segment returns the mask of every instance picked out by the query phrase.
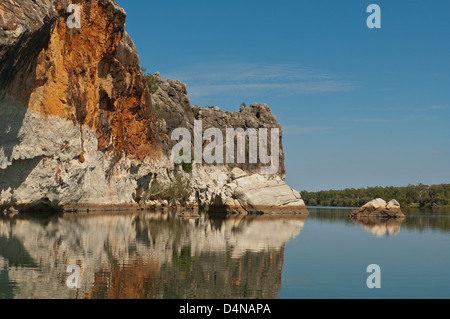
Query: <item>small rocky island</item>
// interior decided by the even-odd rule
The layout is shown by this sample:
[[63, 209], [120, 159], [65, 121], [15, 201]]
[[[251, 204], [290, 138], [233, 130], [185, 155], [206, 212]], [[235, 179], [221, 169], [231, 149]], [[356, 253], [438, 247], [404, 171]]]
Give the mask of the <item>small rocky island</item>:
[[406, 217], [402, 211], [400, 205], [397, 200], [394, 199], [389, 202], [387, 202], [381, 198], [377, 198], [369, 202], [360, 208], [350, 213], [350, 218], [354, 219], [367, 218], [376, 218], [401, 219]]

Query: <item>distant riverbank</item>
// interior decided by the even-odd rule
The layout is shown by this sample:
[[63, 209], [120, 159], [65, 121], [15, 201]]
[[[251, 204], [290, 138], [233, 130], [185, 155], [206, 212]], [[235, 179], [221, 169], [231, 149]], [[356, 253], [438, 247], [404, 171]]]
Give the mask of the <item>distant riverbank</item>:
[[301, 195], [307, 206], [328, 207], [360, 207], [369, 201], [378, 198], [382, 198], [386, 200], [396, 199], [400, 203], [402, 207], [423, 208], [441, 208], [450, 207], [450, 184], [430, 185], [419, 184], [417, 185], [411, 185], [404, 187], [372, 187], [357, 189], [333, 190], [314, 192], [302, 191]]

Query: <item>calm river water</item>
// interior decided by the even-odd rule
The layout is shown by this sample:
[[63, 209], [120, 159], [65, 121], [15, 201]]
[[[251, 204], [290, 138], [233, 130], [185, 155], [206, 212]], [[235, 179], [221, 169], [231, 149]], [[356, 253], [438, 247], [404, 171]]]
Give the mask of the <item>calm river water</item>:
[[[20, 216], [0, 218], [0, 298], [79, 298], [109, 299], [123, 298], [154, 299], [277, 298], [287, 299], [332, 298], [450, 298], [450, 211], [439, 210], [431, 211], [404, 209], [407, 218], [402, 222], [382, 222], [364, 221], [356, 224], [347, 217], [351, 209], [309, 208], [309, 217], [290, 216], [282, 217], [269, 216], [180, 218], [166, 213], [144, 213], [48, 216], [32, 217]], [[371, 273], [366, 272], [370, 264], [379, 265], [381, 288], [369, 289], [366, 282]], [[70, 288], [71, 283], [79, 283], [79, 288]]]

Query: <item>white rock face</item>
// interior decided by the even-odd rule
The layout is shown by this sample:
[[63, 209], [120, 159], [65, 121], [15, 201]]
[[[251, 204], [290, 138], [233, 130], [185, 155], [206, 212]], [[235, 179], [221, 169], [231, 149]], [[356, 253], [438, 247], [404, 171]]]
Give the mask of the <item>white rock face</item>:
[[[133, 195], [137, 187], [137, 180], [151, 173], [163, 173], [168, 165], [163, 159], [159, 165], [149, 162], [137, 162], [120, 155], [119, 159], [113, 158], [113, 154], [105, 154], [98, 150], [98, 141], [95, 131], [91, 130], [86, 126], [81, 126], [69, 120], [53, 116], [45, 116], [27, 109], [10, 99], [11, 104], [4, 100], [0, 104], [0, 112], [5, 115], [0, 118], [0, 203], [12, 203], [16, 205], [39, 204], [45, 199], [47, 203], [53, 205], [73, 203], [84, 204], [129, 204], [134, 203]], [[24, 114], [18, 114], [22, 109]], [[18, 116], [24, 118], [19, 121]], [[15, 127], [20, 123], [21, 127]], [[79, 160], [83, 155], [83, 161]]]
[[234, 213], [302, 213], [306, 212], [305, 204], [298, 192], [292, 189], [278, 176], [267, 176], [256, 174], [248, 176], [243, 176], [235, 171], [234, 176], [240, 176], [224, 186], [218, 195], [215, 203], [220, 206], [223, 205], [229, 210]]
[[369, 207], [378, 209], [379, 208], [390, 208], [388, 209], [395, 208], [399, 208], [401, 207], [400, 203], [396, 200], [394, 199], [387, 203], [386, 201], [380, 198], [378, 198], [369, 202], [362, 207]]
[[268, 178], [258, 174], [255, 175], [249, 176], [235, 180], [235, 181], [229, 185], [232, 187], [236, 186], [234, 194], [238, 201], [252, 205], [280, 205], [299, 204], [304, 205], [304, 203], [298, 195], [281, 180], [278, 176], [273, 179]]
[[396, 200], [395, 199], [391, 200], [388, 204], [387, 202], [387, 208], [400, 208], [401, 206], [399, 202]]
[[366, 207], [379, 208], [385, 208], [387, 204], [386, 201], [380, 198], [378, 198], [369, 202], [362, 207]]

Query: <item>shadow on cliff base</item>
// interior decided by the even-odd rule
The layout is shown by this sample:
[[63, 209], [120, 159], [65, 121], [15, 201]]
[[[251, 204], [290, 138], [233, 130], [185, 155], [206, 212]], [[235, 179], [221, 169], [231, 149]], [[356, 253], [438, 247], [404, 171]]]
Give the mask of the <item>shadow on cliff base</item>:
[[[3, 160], [0, 156], [0, 192], [17, 189], [25, 180], [42, 159], [42, 157], [22, 160], [13, 160], [12, 156], [15, 147], [21, 143], [20, 132], [27, 112], [31, 94], [35, 85], [37, 58], [41, 51], [48, 46], [53, 28], [56, 20], [45, 17], [43, 26], [35, 32], [24, 31], [16, 41], [11, 40], [12, 43], [6, 43], [7, 48], [3, 50], [3, 53], [0, 58], [0, 149], [3, 153]], [[8, 29], [0, 28], [5, 33]], [[6, 167], [6, 169], [1, 169], [1, 167]]]

